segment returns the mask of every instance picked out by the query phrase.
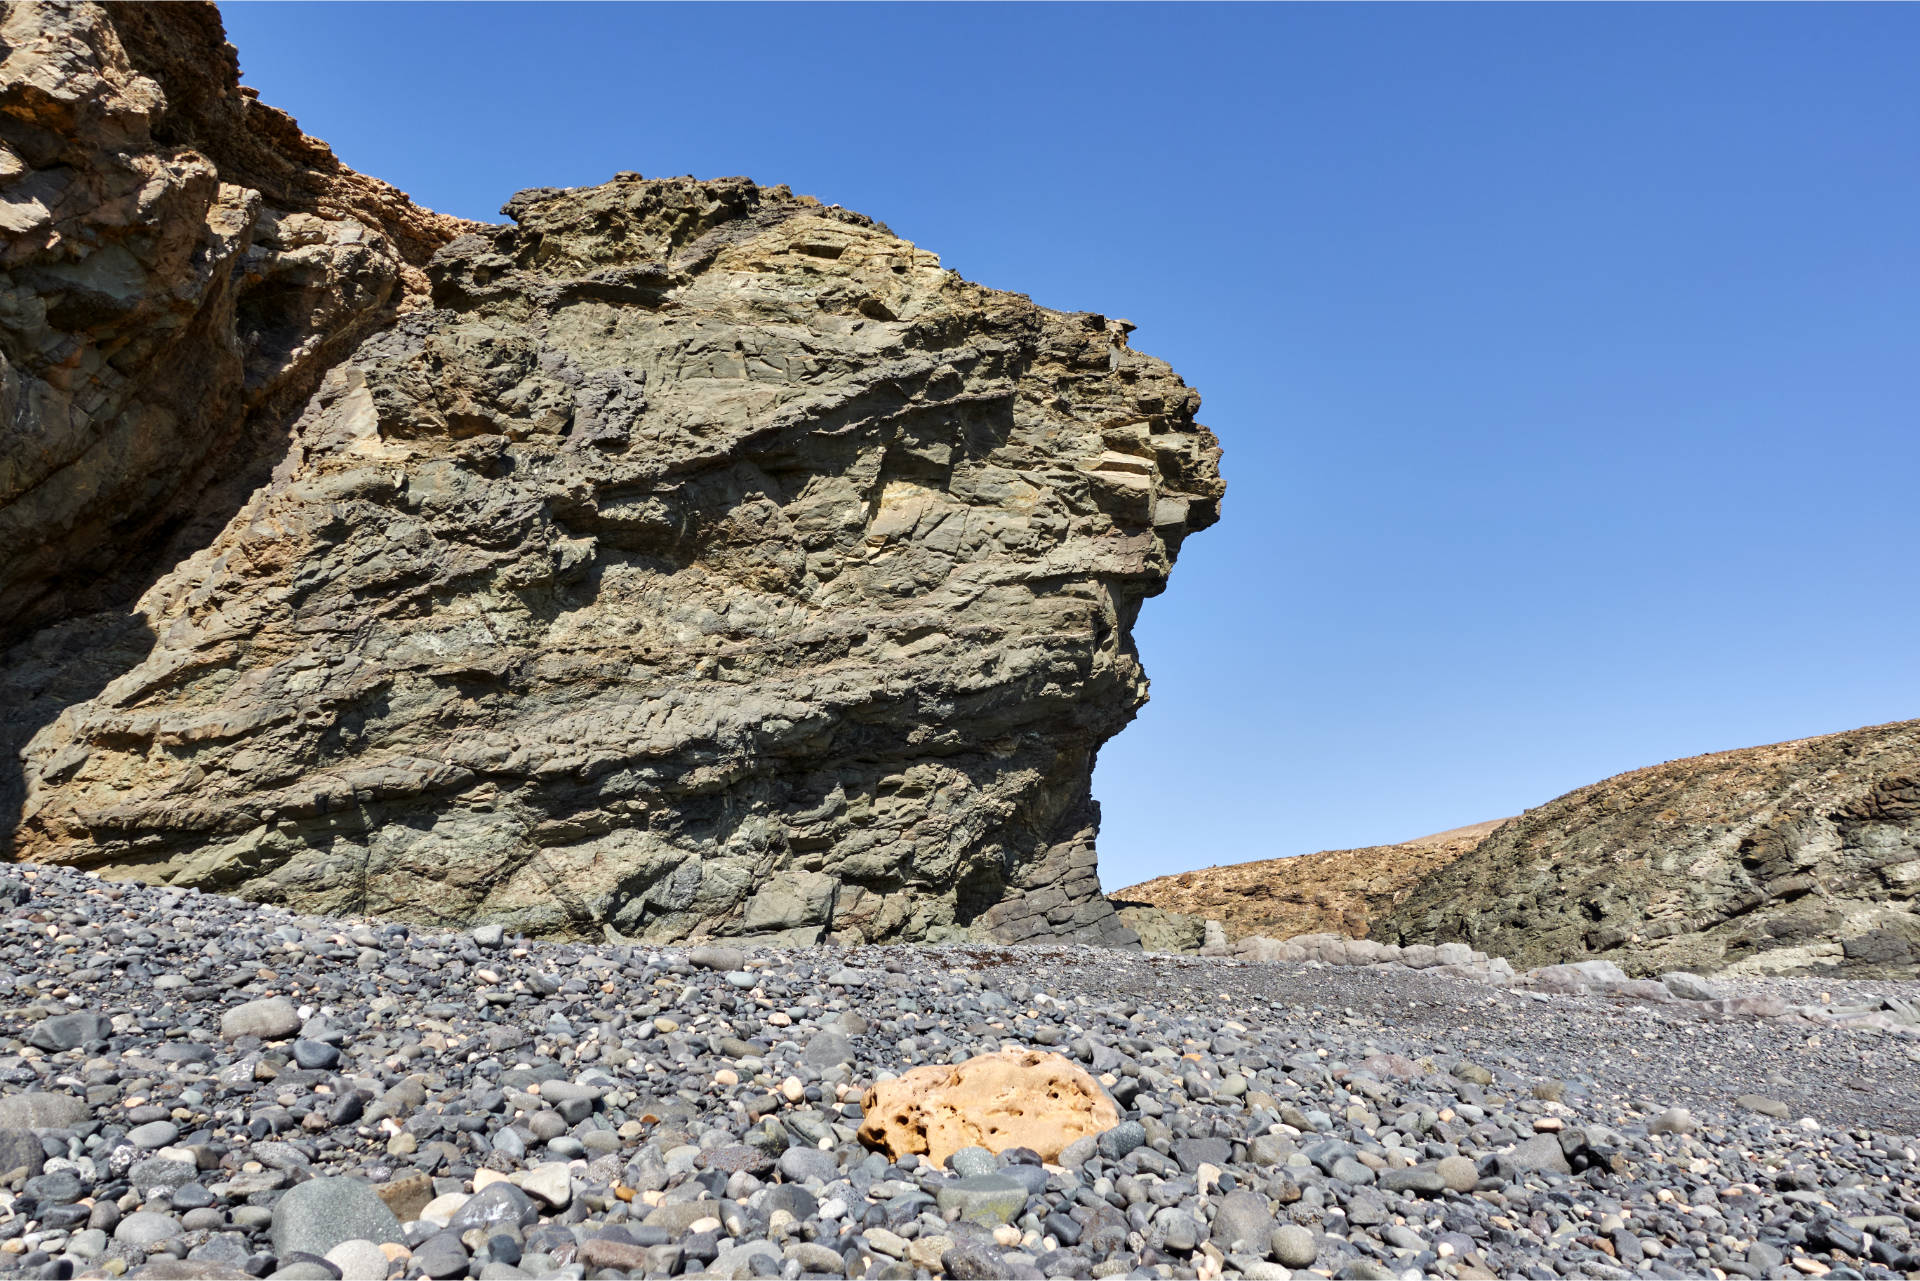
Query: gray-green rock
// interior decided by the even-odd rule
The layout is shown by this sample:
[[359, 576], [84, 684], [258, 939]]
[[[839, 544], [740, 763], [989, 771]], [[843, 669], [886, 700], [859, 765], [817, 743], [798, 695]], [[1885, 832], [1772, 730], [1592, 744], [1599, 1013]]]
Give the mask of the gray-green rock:
[[1911, 977], [1920, 946], [1920, 721], [1907, 721], [1795, 741], [1699, 756], [1633, 771], [1568, 793], [1504, 824], [1468, 853], [1425, 878], [1371, 930], [1372, 937], [1408, 943], [1460, 939], [1525, 969], [1595, 956], [1616, 962], [1631, 975], [1665, 974], [1668, 991], [1689, 1001], [1717, 999], [1702, 974], [1828, 973], [1856, 977]]
[[323, 1256], [343, 1242], [360, 1239], [378, 1243], [404, 1241], [402, 1226], [369, 1181], [351, 1176], [326, 1176], [295, 1185], [274, 1204], [270, 1235], [275, 1252], [283, 1256], [297, 1251]]
[[1196, 395], [1164, 364], [1130, 348], [1129, 325], [969, 284], [873, 220], [773, 186], [625, 176], [597, 187], [521, 192], [503, 224], [454, 239], [429, 264], [433, 305], [340, 350], [281, 440], [287, 458], [233, 519], [214, 521], [209, 551], [162, 572], [128, 624], [81, 626], [0, 666], [0, 705], [33, 707], [5, 723], [37, 729], [23, 749], [33, 794], [13, 843], [16, 856], [213, 888], [312, 912], [422, 917], [551, 935], [671, 942], [732, 935], [790, 944], [976, 936], [1136, 944], [1099, 890], [1090, 771], [1100, 746], [1133, 718], [1148, 690], [1129, 632], [1141, 603], [1162, 589], [1184, 538], [1216, 520], [1223, 485]]
[[1010, 1222], [1023, 1210], [1028, 1194], [1024, 1185], [1004, 1175], [990, 1174], [956, 1179], [939, 1187], [936, 1193], [936, 1201], [942, 1211], [957, 1211], [960, 1221], [990, 1226]]

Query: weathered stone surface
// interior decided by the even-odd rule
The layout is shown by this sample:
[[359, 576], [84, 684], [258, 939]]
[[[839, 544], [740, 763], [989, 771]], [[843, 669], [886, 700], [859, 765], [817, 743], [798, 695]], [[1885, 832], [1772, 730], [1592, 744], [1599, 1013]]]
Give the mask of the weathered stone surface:
[[17, 855], [277, 901], [303, 908], [664, 941], [733, 934], [787, 943], [978, 936], [1135, 942], [1098, 890], [1090, 777], [1097, 747], [1129, 721], [1147, 691], [1128, 633], [1143, 598], [1160, 591], [1184, 535], [1215, 520], [1221, 491], [1214, 437], [1193, 421], [1199, 398], [1162, 364], [1127, 347], [1127, 323], [1055, 312], [965, 282], [867, 218], [741, 179], [648, 181], [629, 174], [596, 189], [525, 191], [507, 206], [515, 224], [459, 238], [431, 263], [433, 310], [407, 315], [328, 370], [276, 472], [207, 548], [162, 576], [138, 606], [153, 651], [27, 646], [0, 671], [0, 691], [101, 688], [63, 709], [29, 744]]
[[1358, 938], [1368, 937], [1370, 921], [1409, 896], [1415, 885], [1471, 850], [1506, 820], [1494, 820], [1393, 845], [1330, 851], [1192, 870], [1157, 878], [1116, 891], [1110, 896], [1124, 919], [1153, 951], [1193, 951], [1201, 947], [1201, 921], [1219, 920], [1230, 942], [1254, 935], [1282, 939], [1305, 934], [1335, 934]]
[[1920, 722], [1908, 722], [1683, 760], [1625, 774], [1565, 795], [1508, 823], [1470, 853], [1430, 876], [1375, 931], [1376, 936], [1430, 942], [1457, 938], [1527, 966], [1600, 957], [1637, 976], [1680, 971], [1702, 974], [1824, 973], [1863, 977], [1912, 976], [1920, 952]]
[[1082, 1138], [1101, 1134], [1121, 1123], [1116, 1105], [1089, 1073], [1059, 1054], [1030, 1050], [1004, 1050], [974, 1057], [958, 1065], [928, 1065], [875, 1084], [865, 1093], [859, 1137], [864, 1144], [896, 1158], [915, 1152], [942, 1166], [955, 1151], [974, 1146], [996, 1153], [1017, 1147], [1028, 1148], [1052, 1162], [1066, 1146]]
[[284, 445], [284, 426], [330, 364], [408, 305], [426, 301], [425, 260], [467, 225], [417, 208], [391, 186], [352, 172], [290, 119], [239, 88], [237, 62], [213, 5], [81, 5], [7, 4], [0, 24], [0, 422], [0, 645], [76, 613], [124, 605], [152, 576], [209, 539], [267, 474]]
[[70, 1128], [82, 1124], [88, 1116], [88, 1108], [82, 1100], [66, 1094], [32, 1091], [19, 1094], [0, 1096], [0, 1128], [29, 1130]]
[[1151, 952], [1196, 953], [1204, 942], [1205, 922], [1200, 918], [1169, 911], [1146, 903], [1130, 902], [1114, 895], [1111, 900], [1121, 921], [1138, 936], [1144, 949]]

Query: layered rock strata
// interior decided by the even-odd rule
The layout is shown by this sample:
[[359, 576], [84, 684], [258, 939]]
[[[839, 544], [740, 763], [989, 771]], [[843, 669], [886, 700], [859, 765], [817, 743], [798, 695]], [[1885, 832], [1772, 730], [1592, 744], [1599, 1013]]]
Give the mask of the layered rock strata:
[[1090, 781], [1095, 753], [1147, 696], [1129, 632], [1143, 599], [1160, 591], [1184, 537], [1214, 521], [1222, 491], [1213, 436], [1193, 421], [1199, 398], [1163, 364], [1128, 348], [1126, 322], [1056, 312], [964, 281], [871, 219], [742, 179], [650, 181], [629, 174], [596, 189], [525, 191], [506, 207], [513, 224], [460, 237], [431, 260], [431, 309], [404, 316], [327, 370], [274, 474], [210, 544], [162, 577], [138, 606], [152, 651], [75, 652], [76, 635], [14, 651], [0, 693], [55, 687], [78, 665], [107, 678], [98, 696], [69, 704], [27, 746], [16, 856], [338, 911], [664, 940], [721, 935], [860, 941], [978, 935], [1133, 941], [1098, 890]]
[[344, 168], [327, 148], [238, 85], [238, 65], [212, 4], [129, 5], [0, 4], [0, 432], [0, 646], [71, 615], [127, 603], [156, 575], [208, 540], [266, 476], [285, 445], [285, 426], [328, 367], [397, 313], [426, 300], [425, 261], [467, 225], [414, 207], [400, 191]]
[[1372, 928], [1373, 938], [1400, 942], [1462, 940], [1527, 966], [1592, 957], [1614, 961], [1627, 972], [1833, 973], [1851, 977], [1913, 977], [1920, 956], [1920, 722], [1905, 722], [1677, 761], [1607, 779], [1529, 811], [1426, 879]]
[[1218, 921], [1229, 940], [1256, 935], [1285, 939], [1299, 935], [1329, 932], [1365, 939], [1372, 919], [1408, 898], [1416, 885], [1473, 849], [1507, 819], [1489, 821], [1391, 845], [1339, 850], [1198, 869], [1160, 877], [1116, 891], [1110, 896], [1124, 921], [1156, 950], [1181, 951], [1197, 949], [1203, 943], [1202, 922]]

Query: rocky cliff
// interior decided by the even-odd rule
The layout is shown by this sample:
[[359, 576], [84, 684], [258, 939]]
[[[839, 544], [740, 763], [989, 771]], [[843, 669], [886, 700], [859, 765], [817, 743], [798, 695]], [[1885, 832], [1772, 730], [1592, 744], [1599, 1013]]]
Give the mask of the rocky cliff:
[[[296, 225], [208, 176], [205, 205], [146, 215], [194, 263], [219, 200], [238, 202], [222, 225], [321, 261], [296, 280], [327, 283], [350, 242], [379, 273], [347, 315], [303, 292], [286, 336], [248, 346], [242, 248], [231, 251], [184, 322], [119, 322], [183, 386], [204, 377], [242, 403], [192, 439], [212, 449], [315, 380], [266, 478], [207, 543], [169, 566], [127, 615], [84, 615], [34, 632], [0, 664], [0, 698], [21, 751], [13, 855], [337, 911], [665, 940], [717, 935], [856, 941], [973, 935], [1133, 940], [1098, 891], [1090, 778], [1097, 748], [1131, 719], [1147, 689], [1128, 634], [1143, 599], [1160, 591], [1184, 536], [1214, 521], [1222, 491], [1213, 436], [1194, 422], [1199, 398], [1163, 364], [1128, 348], [1126, 322], [1056, 312], [964, 281], [871, 219], [742, 179], [650, 181], [628, 174], [595, 189], [525, 191], [506, 207], [513, 223], [461, 236], [436, 252], [415, 289], [406, 264], [447, 227], [413, 210], [417, 236], [355, 214], [358, 242], [328, 232], [325, 207]], [[147, 68], [140, 50], [180, 45], [167, 10], [102, 11], [62, 11], [97, 66]], [[116, 431], [136, 446], [127, 477], [161, 495], [152, 522], [194, 488], [141, 462], [192, 432], [135, 377]], [[36, 549], [41, 601], [103, 542], [51, 531]], [[47, 277], [19, 277], [14, 292], [58, 312]], [[189, 346], [165, 337], [198, 324], [220, 332]], [[16, 494], [4, 518], [35, 529]]]
[[1194, 923], [1188, 934], [1189, 948], [1200, 947], [1199, 923], [1210, 919], [1220, 922], [1228, 941], [1256, 935], [1282, 939], [1325, 932], [1366, 939], [1373, 920], [1410, 896], [1416, 886], [1471, 850], [1506, 820], [1493, 820], [1391, 845], [1339, 850], [1192, 870], [1153, 879], [1116, 891], [1110, 896], [1125, 922], [1145, 937], [1173, 940], [1153, 914], [1172, 913]]
[[1920, 947], [1920, 722], [1908, 722], [1670, 762], [1584, 787], [1512, 820], [1469, 853], [1429, 876], [1372, 930], [1374, 938], [1403, 942], [1460, 940], [1527, 966], [1592, 957], [1612, 960], [1633, 974], [1686, 970], [1744, 973], [1828, 972], [1852, 977], [1913, 976]]
[[154, 576], [212, 538], [284, 450], [285, 425], [329, 365], [407, 306], [425, 302], [424, 262], [466, 225], [419, 209], [393, 188], [345, 169], [323, 145], [239, 87], [237, 62], [212, 5], [117, 6], [10, 3], [0, 7], [0, 477], [0, 645], [67, 616], [128, 603]]

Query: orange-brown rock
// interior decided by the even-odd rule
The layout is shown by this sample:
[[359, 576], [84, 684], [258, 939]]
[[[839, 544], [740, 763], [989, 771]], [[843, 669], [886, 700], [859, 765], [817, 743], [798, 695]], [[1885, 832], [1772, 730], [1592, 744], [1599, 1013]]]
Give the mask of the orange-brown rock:
[[1160, 877], [1119, 890], [1109, 896], [1130, 926], [1147, 938], [1147, 931], [1129, 913], [1134, 903], [1200, 920], [1220, 920], [1230, 940], [1257, 934], [1280, 939], [1306, 934], [1332, 933], [1365, 939], [1371, 920], [1406, 898], [1419, 883], [1467, 853], [1507, 820], [1501, 818], [1393, 845], [1331, 851], [1195, 870]]
[[974, 1057], [959, 1065], [929, 1065], [872, 1086], [865, 1095], [860, 1140], [868, 1147], [885, 1152], [894, 1160], [912, 1152], [941, 1165], [957, 1150], [975, 1145], [997, 1153], [1017, 1146], [1031, 1149], [1050, 1162], [1075, 1140], [1104, 1132], [1121, 1121], [1116, 1105], [1089, 1073], [1059, 1054], [1034, 1050], [1006, 1050]]

